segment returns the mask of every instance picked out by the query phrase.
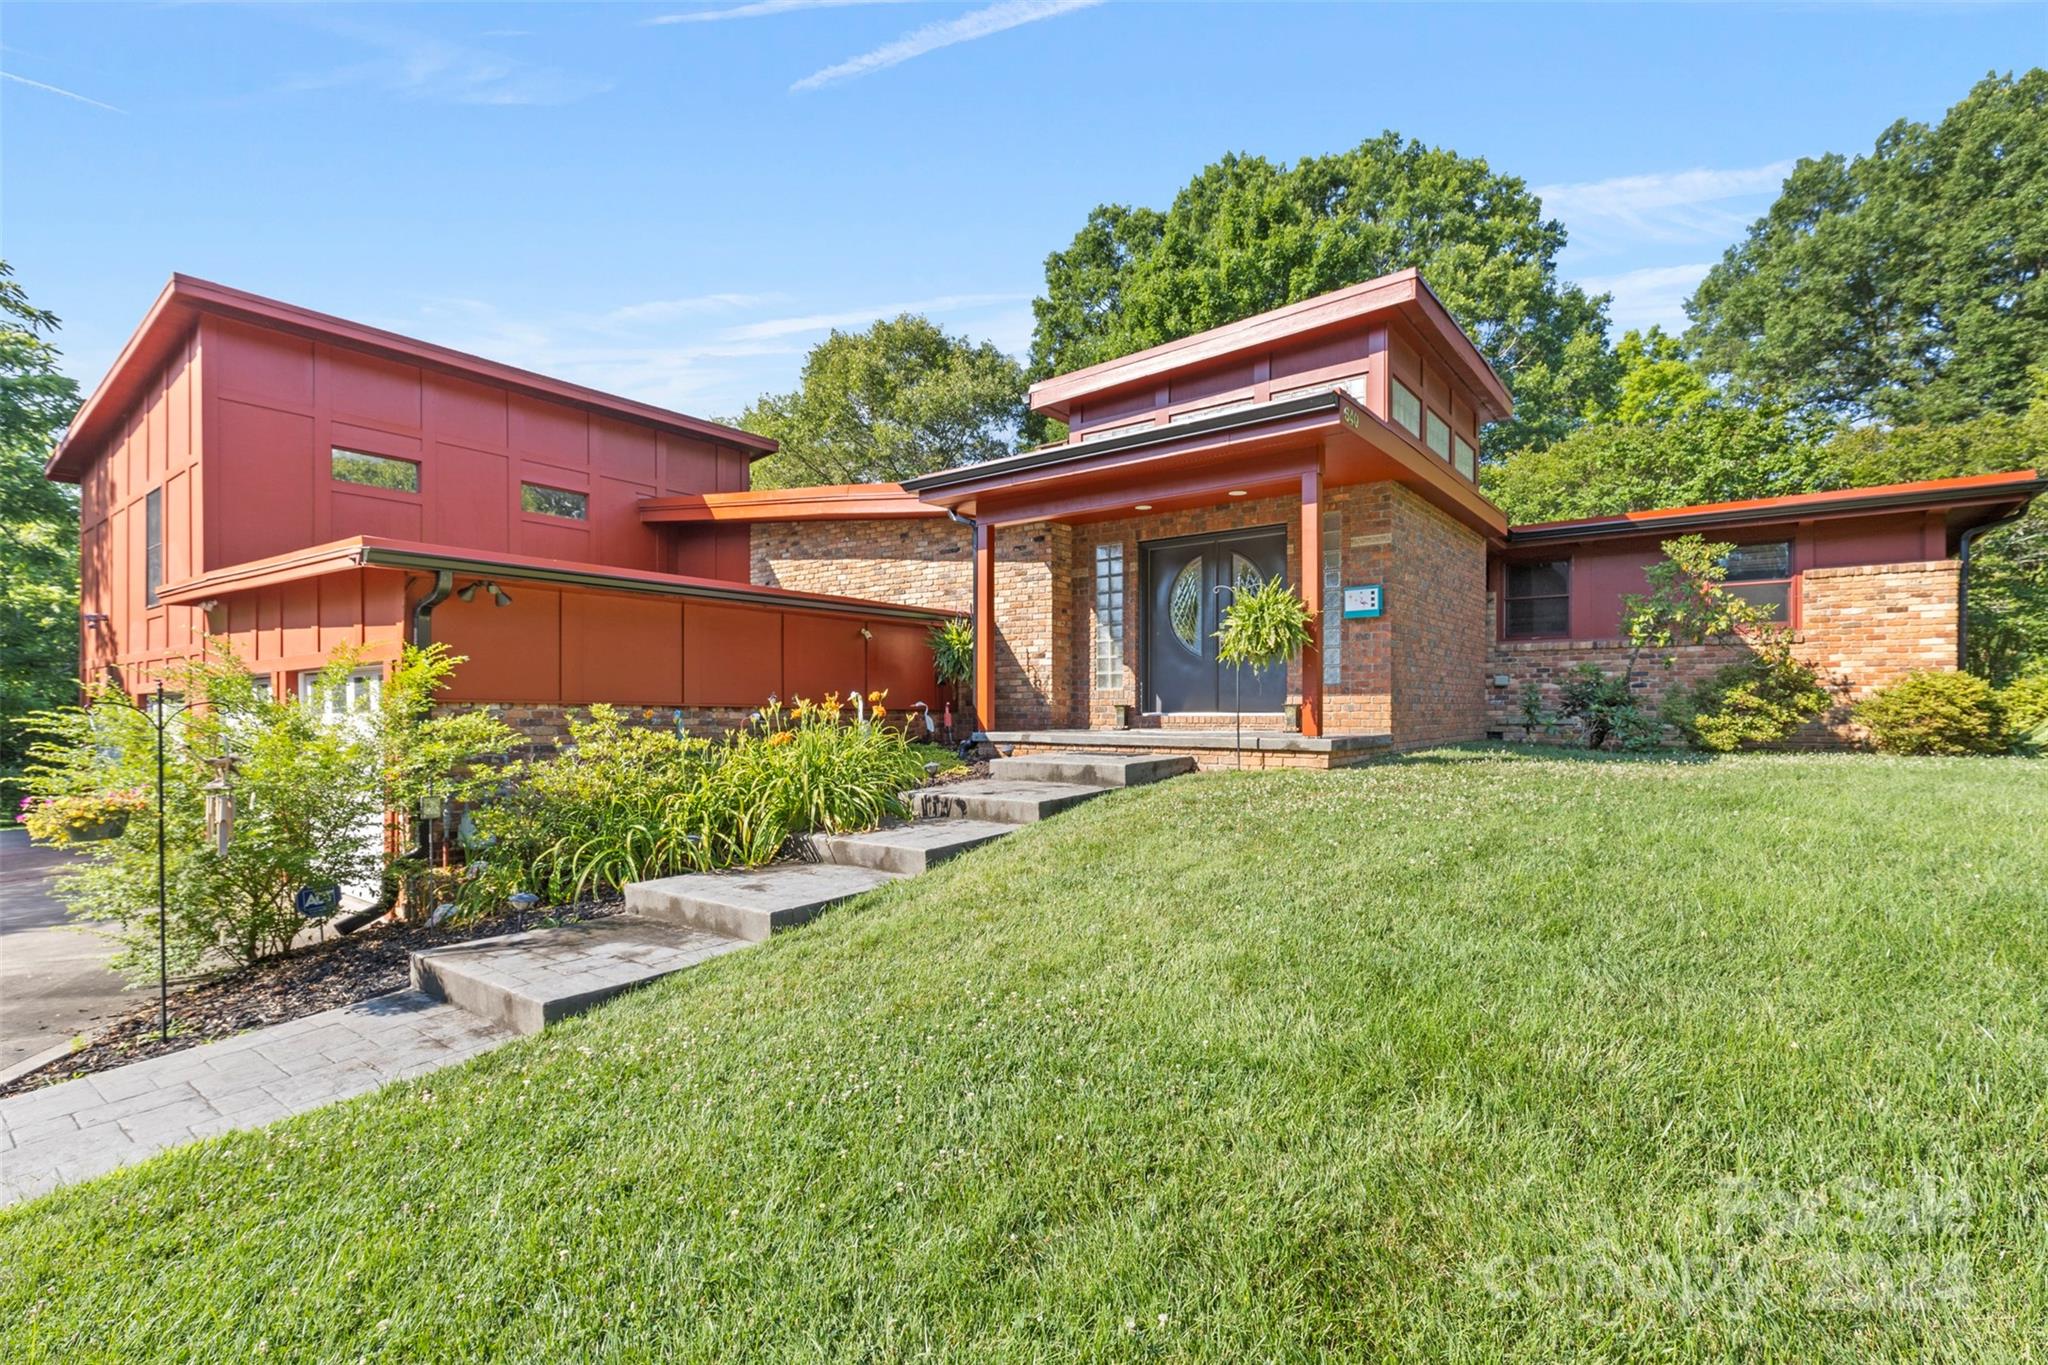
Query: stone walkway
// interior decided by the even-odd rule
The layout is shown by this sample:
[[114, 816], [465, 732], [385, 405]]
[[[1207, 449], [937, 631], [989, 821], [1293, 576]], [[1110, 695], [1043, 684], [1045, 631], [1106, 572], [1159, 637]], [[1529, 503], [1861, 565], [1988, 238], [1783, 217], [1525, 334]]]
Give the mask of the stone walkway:
[[512, 1039], [515, 1032], [418, 992], [403, 991], [0, 1100], [0, 1206], [141, 1160], [163, 1149], [232, 1130], [255, 1127], [461, 1061]]

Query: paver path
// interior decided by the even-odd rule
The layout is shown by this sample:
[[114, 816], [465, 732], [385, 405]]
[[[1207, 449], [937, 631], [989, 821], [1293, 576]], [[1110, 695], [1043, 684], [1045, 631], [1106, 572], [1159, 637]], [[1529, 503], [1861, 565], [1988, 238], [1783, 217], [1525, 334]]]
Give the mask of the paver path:
[[403, 991], [0, 1100], [0, 1205], [15, 1202], [143, 1159], [163, 1149], [231, 1130], [254, 1127], [455, 1063], [518, 1036], [510, 1030], [415, 991]]

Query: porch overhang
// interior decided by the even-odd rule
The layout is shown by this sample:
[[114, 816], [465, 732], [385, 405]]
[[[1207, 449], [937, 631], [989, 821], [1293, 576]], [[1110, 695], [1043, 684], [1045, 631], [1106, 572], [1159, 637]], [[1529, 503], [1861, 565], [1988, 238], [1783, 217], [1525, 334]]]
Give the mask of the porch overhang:
[[1046, 520], [1090, 520], [1131, 515], [1133, 511], [1204, 505], [1235, 491], [1254, 497], [1294, 492], [1305, 474], [1319, 473], [1325, 487], [1389, 481], [1405, 485], [1498, 547], [1506, 544], [1506, 518], [1475, 486], [1404, 430], [1383, 421], [1345, 393], [1333, 390], [1123, 436], [1044, 447], [997, 461], [960, 467], [904, 482], [903, 489], [932, 504], [994, 527]]
[[923, 500], [897, 483], [863, 484], [668, 495], [643, 499], [637, 504], [640, 520], [646, 524], [699, 525], [745, 525], [759, 523], [888, 520], [944, 517], [945, 508]]

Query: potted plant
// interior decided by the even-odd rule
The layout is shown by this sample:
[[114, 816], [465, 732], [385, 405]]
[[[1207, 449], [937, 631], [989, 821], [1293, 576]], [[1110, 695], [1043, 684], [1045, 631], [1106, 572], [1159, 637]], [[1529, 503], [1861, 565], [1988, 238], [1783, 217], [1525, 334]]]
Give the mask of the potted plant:
[[1255, 588], [1236, 591], [1222, 613], [1221, 625], [1216, 634], [1219, 660], [1233, 666], [1238, 763], [1242, 767], [1242, 714], [1236, 693], [1241, 669], [1248, 666], [1258, 670], [1282, 663], [1303, 651], [1312, 639], [1312, 613], [1290, 585], [1278, 578], [1269, 579]]
[[[952, 618], [933, 627], [928, 635], [936, 676], [941, 684], [953, 687], [955, 694], [955, 717], [967, 717], [971, 711], [975, 645], [973, 624], [965, 618]], [[949, 732], [947, 738], [950, 743], [957, 737]], [[964, 727], [971, 733], [975, 727], [969, 724]]]

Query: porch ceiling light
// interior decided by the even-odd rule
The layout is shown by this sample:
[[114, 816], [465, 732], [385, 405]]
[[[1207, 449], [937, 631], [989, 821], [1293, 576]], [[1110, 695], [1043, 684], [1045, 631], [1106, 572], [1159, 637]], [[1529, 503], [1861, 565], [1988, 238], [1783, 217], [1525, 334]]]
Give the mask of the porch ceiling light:
[[1134, 510], [1143, 512], [1152, 510], [1153, 505], [1148, 503], [1134, 504]]
[[1235, 498], [1247, 496], [1247, 490], [1236, 489], [1228, 491], [1228, 496]]

